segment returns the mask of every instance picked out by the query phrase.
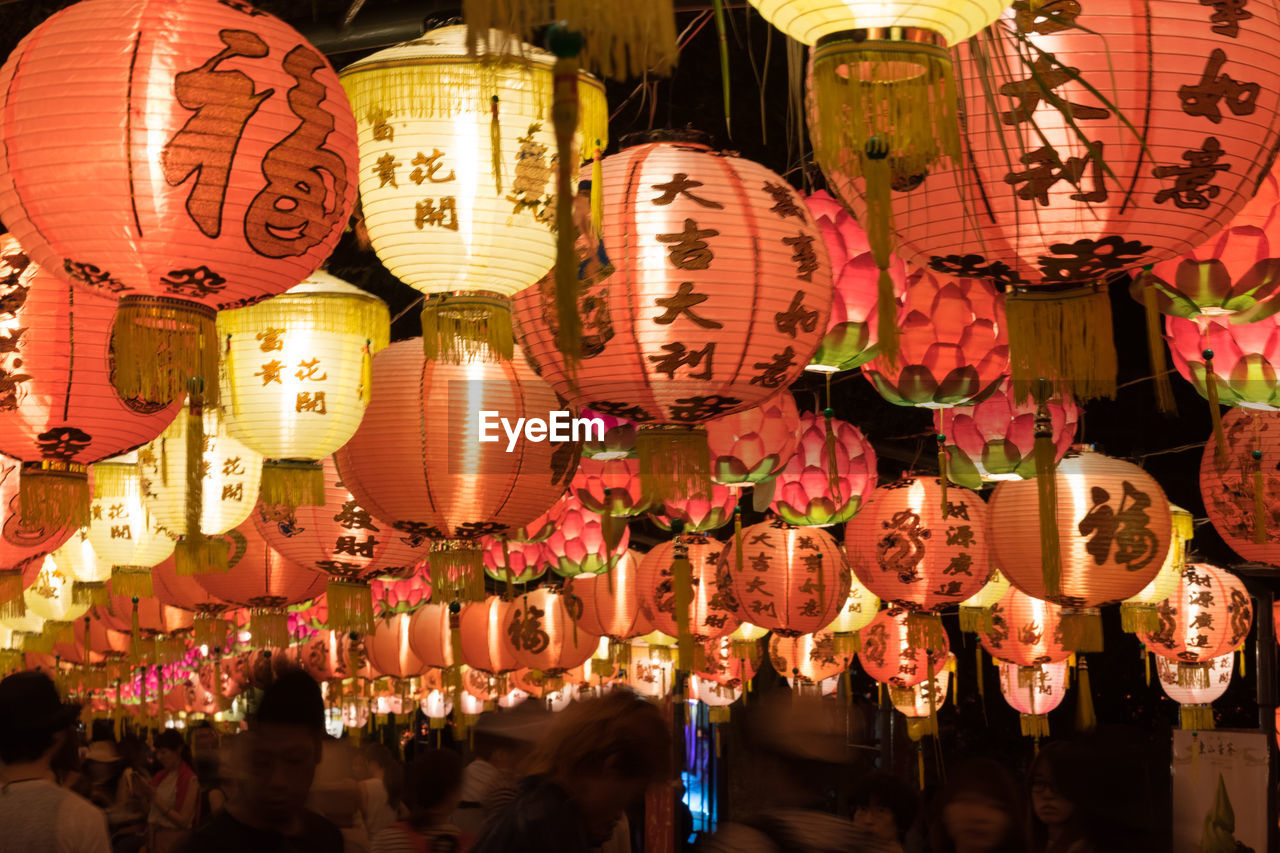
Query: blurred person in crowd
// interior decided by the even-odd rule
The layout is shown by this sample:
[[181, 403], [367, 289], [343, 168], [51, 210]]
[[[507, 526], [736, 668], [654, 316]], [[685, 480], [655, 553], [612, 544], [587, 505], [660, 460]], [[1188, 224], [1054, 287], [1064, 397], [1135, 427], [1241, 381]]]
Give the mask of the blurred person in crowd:
[[30, 853], [109, 853], [110, 847], [106, 815], [89, 801], [58, 784], [53, 767], [54, 757], [70, 742], [76, 744], [75, 726], [81, 706], [62, 702], [53, 681], [43, 673], [28, 671], [10, 675], [0, 682], [0, 802], [0, 843], [5, 849]]
[[908, 832], [914, 824], [919, 806], [919, 797], [915, 788], [894, 775], [880, 771], [867, 774], [859, 779], [852, 793], [853, 824], [883, 844], [886, 851], [901, 853]]
[[344, 853], [367, 853], [370, 836], [367, 831], [362, 813], [362, 792], [356, 770], [359, 760], [358, 751], [349, 740], [326, 738], [323, 744], [320, 764], [317, 768], [308, 801], [308, 808], [332, 822], [340, 831], [344, 839]]
[[136, 754], [137, 739], [133, 738], [128, 747], [117, 746], [114, 737], [114, 727], [111, 720], [95, 720], [92, 725], [90, 743], [82, 764], [83, 777], [88, 791], [88, 798], [106, 813], [113, 851], [117, 853], [135, 853], [145, 845], [148, 808], [145, 777], [138, 772], [138, 760]]
[[1032, 763], [1028, 776], [1031, 806], [1031, 837], [1033, 853], [1096, 853], [1095, 837], [1099, 829], [1095, 815], [1089, 807], [1091, 801], [1090, 782], [1086, 758], [1083, 751], [1066, 742], [1056, 742], [1043, 748]]
[[371, 853], [416, 853], [421, 850], [436, 853], [466, 853], [475, 838], [450, 822], [460, 800], [463, 776], [462, 760], [455, 752], [447, 750], [430, 750], [421, 752], [405, 769], [405, 799], [409, 814], [406, 820], [395, 823], [372, 836]]
[[226, 794], [222, 786], [220, 738], [216, 729], [207, 721], [200, 721], [191, 728], [189, 736], [192, 759], [192, 767], [196, 774], [199, 784], [200, 798], [198, 812], [202, 823], [225, 806]]
[[515, 796], [520, 776], [519, 770], [550, 721], [551, 715], [545, 708], [533, 702], [526, 702], [509, 711], [483, 713], [472, 730], [474, 749], [477, 757], [464, 769], [460, 805], [452, 821], [466, 831], [477, 836], [488, 817], [504, 808]]
[[587, 853], [610, 839], [626, 808], [641, 797], [650, 785], [669, 778], [672, 748], [668, 728], [657, 708], [629, 690], [617, 689], [605, 695], [576, 702], [556, 715], [526, 764], [529, 775], [521, 781], [515, 799], [487, 822], [475, 847], [475, 853]]
[[233, 782], [225, 808], [197, 832], [184, 848], [185, 853], [343, 853], [343, 836], [331, 822], [307, 809], [307, 802], [325, 741], [323, 698], [317, 682], [303, 671], [293, 670], [283, 673], [264, 691], [256, 714], [251, 718], [248, 731], [232, 740], [230, 772]]
[[147, 852], [152, 853], [168, 853], [179, 848], [188, 837], [196, 821], [199, 799], [199, 783], [188, 761], [186, 743], [176, 730], [166, 729], [157, 735], [154, 742], [155, 757], [161, 768], [142, 791], [149, 802]]
[[992, 759], [975, 759], [960, 764], [949, 770], [947, 781], [931, 803], [930, 830], [931, 853], [1026, 853], [1025, 802], [1018, 783], [1004, 766]]
[[353, 759], [353, 775], [357, 779], [361, 798], [361, 809], [369, 839], [399, 820], [404, 782], [404, 768], [387, 747], [379, 743], [369, 743], [361, 747]]

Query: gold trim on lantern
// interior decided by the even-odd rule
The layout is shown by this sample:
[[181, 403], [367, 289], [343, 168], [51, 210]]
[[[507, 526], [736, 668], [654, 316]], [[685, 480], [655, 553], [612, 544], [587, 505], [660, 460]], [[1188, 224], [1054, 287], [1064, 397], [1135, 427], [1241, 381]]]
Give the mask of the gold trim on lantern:
[[259, 502], [265, 506], [282, 506], [292, 508], [303, 506], [325, 506], [324, 468], [321, 462], [307, 459], [264, 459], [261, 472]]
[[514, 338], [509, 300], [503, 296], [487, 293], [466, 293], [462, 294], [437, 294], [425, 298], [420, 316], [423, 334], [423, 345], [426, 358], [454, 364], [464, 364], [476, 361], [491, 362], [509, 361], [514, 355]]
[[88, 466], [75, 462], [45, 459], [38, 461], [24, 461], [21, 466], [19, 483], [20, 509], [24, 523], [30, 527], [52, 529], [65, 527], [80, 528], [87, 526], [90, 520], [91, 491], [88, 482]]
[[[127, 402], [166, 405], [186, 392], [188, 380], [195, 375], [205, 380], [204, 403], [215, 406], [218, 401], [218, 346], [215, 309], [200, 303], [158, 296], [132, 294], [122, 297], [118, 304], [112, 333], [112, 351], [115, 362], [112, 380], [121, 397]], [[161, 352], [168, 353], [166, 358], [158, 357]]]

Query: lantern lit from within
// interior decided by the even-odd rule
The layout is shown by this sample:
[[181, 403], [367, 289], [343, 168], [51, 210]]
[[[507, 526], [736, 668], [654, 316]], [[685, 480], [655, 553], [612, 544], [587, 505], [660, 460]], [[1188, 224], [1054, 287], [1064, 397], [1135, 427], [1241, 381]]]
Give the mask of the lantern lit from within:
[[31, 579], [23, 593], [27, 610], [44, 621], [42, 631], [56, 642], [71, 640], [73, 624], [89, 610], [90, 602], [84, 600], [77, 602], [74, 595], [74, 578], [70, 571], [60, 569], [51, 555], [45, 557], [38, 569], [32, 566], [30, 571]]
[[[1200, 469], [1200, 491], [1210, 521], [1229, 547], [1243, 558], [1276, 565], [1280, 563], [1280, 472], [1275, 468], [1280, 461], [1280, 413], [1237, 410], [1227, 413], [1223, 418], [1223, 453], [1219, 456], [1217, 445], [1212, 437], [1207, 441]], [[1256, 509], [1260, 503], [1264, 512], [1259, 515]]]
[[1190, 685], [1179, 679], [1178, 664], [1162, 656], [1155, 657], [1156, 672], [1161, 688], [1168, 697], [1180, 705], [1180, 727], [1185, 730], [1198, 731], [1213, 729], [1215, 725], [1212, 703], [1221, 697], [1230, 686], [1235, 656], [1229, 653], [1212, 659], [1208, 663], [1208, 686]]
[[781, 521], [770, 521], [743, 528], [740, 547], [735, 538], [726, 545], [722, 558], [723, 571], [732, 579], [732, 588], [737, 600], [739, 618], [777, 633], [792, 635], [813, 633], [831, 624], [847, 600], [852, 576], [837, 543], [822, 529], [793, 527]]
[[489, 596], [483, 601], [464, 604], [459, 619], [460, 647], [463, 660], [472, 669], [493, 675], [505, 673], [516, 669], [518, 664], [511, 649], [504, 639], [508, 626], [508, 616], [513, 604], [499, 596]]
[[[202, 377], [209, 393], [216, 393], [217, 347], [213, 312], [251, 304], [283, 291], [308, 276], [333, 249], [349, 217], [356, 193], [355, 124], [335, 74], [322, 54], [282, 21], [247, 5], [201, 1], [141, 6], [120, 0], [91, 0], [69, 6], [42, 22], [12, 54], [0, 74], [9, 110], [0, 120], [6, 153], [0, 164], [0, 207], [5, 223], [36, 261], [62, 278], [120, 301], [115, 333], [116, 385], [122, 396], [166, 404], [183, 393], [191, 376]], [[50, 140], [65, 139], [67, 115], [78, 122], [74, 144], [50, 146]], [[86, 192], [92, 193], [93, 218], [84, 217]]]
[[550, 565], [550, 558], [544, 542], [527, 542], [511, 541], [501, 537], [483, 537], [480, 542], [485, 573], [494, 580], [514, 584], [528, 584], [543, 576]]
[[607, 575], [588, 575], [573, 580], [573, 593], [581, 600], [582, 610], [578, 623], [586, 632], [610, 638], [612, 651], [625, 656], [623, 641], [652, 632], [654, 628], [645, 613], [645, 605], [641, 597], [648, 591], [641, 587], [641, 564], [645, 556], [629, 549], [617, 561]]
[[[699, 643], [727, 635], [739, 625], [739, 604], [730, 581], [730, 571], [722, 560], [723, 544], [702, 534], [682, 534], [654, 547], [640, 559], [636, 581], [642, 608], [653, 627], [666, 634]], [[689, 583], [686, 614], [679, 613], [676, 602], [684, 594], [680, 589], [681, 583]], [[689, 576], [682, 581], [680, 561], [681, 555], [687, 559]]]
[[629, 663], [623, 666], [624, 674], [622, 680], [638, 694], [648, 698], [658, 699], [666, 696], [672, 691], [675, 675], [675, 663], [670, 655], [661, 653], [653, 654], [650, 647], [639, 641], [632, 641]]
[[253, 306], [220, 313], [216, 322], [223, 353], [222, 389], [228, 433], [264, 457], [262, 502], [270, 506], [320, 505], [326, 498], [324, 478], [319, 462], [348, 441], [363, 417], [371, 389], [365, 387], [370, 357], [388, 344], [389, 315], [384, 302], [322, 271], [285, 293]]
[[[799, 443], [795, 452], [777, 477], [771, 509], [788, 523], [806, 526], [824, 526], [846, 522], [857, 513], [876, 482], [876, 457], [873, 447], [859, 429], [844, 421], [821, 414], [804, 413], [800, 417]], [[833, 456], [836, 471], [830, 470]]]
[[571, 606], [578, 608], [581, 604], [567, 596], [543, 587], [524, 594], [512, 602], [506, 617], [507, 622], [504, 640], [519, 666], [554, 674], [580, 666], [590, 658], [599, 645], [600, 637], [578, 627], [575, 623], [581, 612], [570, 611]]
[[598, 514], [620, 518], [640, 515], [650, 509], [651, 501], [643, 494], [640, 481], [640, 467], [637, 461], [629, 458], [613, 459], [591, 458], [580, 461], [569, 489], [584, 508]]
[[718, 484], [713, 484], [709, 498], [704, 494], [664, 501], [662, 514], [650, 513], [649, 517], [656, 525], [664, 530], [670, 530], [672, 520], [679, 520], [686, 532], [708, 532], [721, 528], [732, 520], [738, 499], [737, 490]]
[[1073, 652], [1063, 643], [1062, 608], [1057, 605], [1031, 597], [1011, 586], [1002, 598], [989, 607], [989, 628], [979, 632], [982, 645], [993, 658], [1023, 667], [1030, 667], [1067, 660]]
[[1032, 737], [1038, 740], [1049, 735], [1048, 714], [1059, 706], [1066, 694], [1068, 678], [1068, 663], [1064, 661], [1028, 667], [1023, 667], [1010, 663], [1001, 662], [998, 666], [1001, 692], [1007, 703], [1020, 714], [1021, 730], [1024, 736]]
[[784, 389], [756, 407], [707, 421], [704, 425], [711, 458], [712, 481], [723, 485], [744, 486], [772, 479], [782, 471], [796, 451], [801, 430], [800, 416], [790, 391]]
[[22, 517], [19, 493], [19, 478], [20, 462], [0, 454], [0, 618], [7, 616], [21, 616], [23, 609], [23, 571], [30, 563], [41, 564], [44, 558], [63, 545], [75, 532], [72, 526], [47, 526], [27, 523]]
[[861, 644], [858, 657], [864, 671], [876, 681], [898, 687], [909, 687], [927, 679], [931, 672], [935, 675], [944, 668], [950, 649], [945, 632], [939, 637], [933, 637], [934, 645], [927, 646], [912, 644], [908, 630], [908, 610], [894, 606], [880, 611], [875, 618], [861, 633]]
[[853, 654], [838, 652], [833, 634], [824, 632], [786, 637], [775, 634], [770, 639], [768, 649], [771, 664], [776, 672], [790, 680], [795, 684], [811, 687], [843, 673], [853, 660]]
[[365, 637], [364, 648], [371, 667], [379, 674], [399, 679], [415, 677], [424, 673], [428, 665], [414, 654], [409, 641], [411, 614], [402, 613], [377, 620], [372, 634]]
[[863, 585], [855, 573], [851, 572], [850, 587], [848, 595], [834, 620], [823, 629], [834, 633], [838, 647], [851, 653], [856, 653], [860, 640], [860, 631], [874, 619], [881, 605], [881, 599]]
[[421, 607], [412, 614], [409, 627], [409, 640], [411, 651], [428, 667], [446, 669], [463, 665], [460, 634], [457, 643], [454, 642], [453, 628], [460, 627], [460, 608], [454, 601], [448, 604], [431, 602]]
[[113, 592], [117, 594], [147, 596], [152, 595], [151, 569], [171, 555], [174, 549], [174, 537], [150, 512], [143, 499], [143, 475], [136, 456], [132, 453], [95, 464], [93, 468], [94, 482], [89, 524], [86, 530], [86, 540], [111, 576]]
[[729, 718], [729, 707], [743, 696], [743, 688], [708, 680], [692, 674], [688, 682], [688, 693], [691, 700], [701, 702], [708, 707], [709, 722], [714, 724], [728, 722]]
[[1236, 325], [1227, 317], [1208, 315], [1189, 320], [1171, 316], [1165, 319], [1165, 340], [1179, 374], [1194, 386], [1197, 392], [1212, 402], [1208, 385], [1209, 377], [1213, 379], [1213, 393], [1220, 404], [1250, 409], [1273, 410], [1280, 409], [1280, 385], [1275, 377], [1280, 363], [1280, 316], [1266, 316], [1254, 322]]
[[1187, 550], [1194, 533], [1194, 520], [1192, 514], [1171, 503], [1172, 532], [1171, 545], [1158, 574], [1139, 593], [1121, 602], [1121, 620], [1123, 630], [1128, 633], [1158, 630], [1158, 604], [1176, 591], [1186, 563]]
[[906, 718], [909, 739], [916, 741], [925, 735], [938, 736], [936, 713], [945, 705], [955, 666], [955, 655], [950, 654], [942, 671], [935, 673], [933, 678], [905, 688], [889, 686], [889, 696], [894, 708]]
[[1178, 589], [1158, 606], [1159, 627], [1155, 631], [1138, 635], [1152, 653], [1175, 662], [1178, 667], [1178, 682], [1182, 685], [1208, 687], [1209, 662], [1237, 649], [1249, 634], [1253, 617], [1253, 605], [1249, 594], [1241, 581], [1228, 571], [1204, 563], [1188, 563], [1183, 571]]
[[[630, 533], [624, 523], [585, 509], [577, 500], [570, 496], [564, 499], [556, 516], [555, 528], [543, 544], [544, 556], [553, 571], [564, 577], [572, 577], [607, 573], [626, 552], [630, 542]], [[619, 538], [612, 548], [608, 536], [611, 532]], [[620, 529], [611, 526], [617, 524]]]
[[[758, 655], [744, 655], [734, 634], [714, 640], [710, 640], [703, 644], [703, 655], [705, 662], [692, 676], [700, 679], [738, 688], [744, 687], [756, 674], [759, 660]], [[837, 639], [837, 656], [852, 658], [852, 653], [845, 654], [838, 648], [839, 644]]]
[[1002, 599], [1011, 587], [1010, 583], [999, 570], [992, 568], [990, 578], [982, 588], [961, 603], [959, 609], [959, 621], [961, 631], [967, 633], [983, 633], [991, 629], [991, 607]]
[[429, 599], [431, 591], [428, 579], [423, 575], [415, 572], [403, 578], [391, 579], [376, 579], [370, 583], [374, 600], [375, 616], [380, 617], [415, 610]]
[[775, 27], [801, 43], [812, 46], [825, 36], [847, 30], [862, 29], [872, 30], [900, 28], [918, 29], [942, 38], [944, 46], [957, 44], [975, 34], [997, 18], [1003, 6], [999, 0], [987, 0], [963, 4], [941, 0], [930, 2], [885, 2], [869, 3], [858, 0], [837, 4], [816, 0], [751, 0], [751, 5]]
[[[150, 569], [148, 575], [155, 598], [159, 603], [194, 613], [193, 640], [194, 645], [204, 645], [214, 649], [221, 649], [226, 645], [229, 631], [234, 621], [228, 611], [232, 610], [232, 605], [216, 597], [198, 583], [193, 575], [177, 574], [175, 558], [171, 555]], [[116, 576], [112, 576], [112, 590], [118, 594], [131, 595], [127, 584], [122, 589], [116, 589]]]

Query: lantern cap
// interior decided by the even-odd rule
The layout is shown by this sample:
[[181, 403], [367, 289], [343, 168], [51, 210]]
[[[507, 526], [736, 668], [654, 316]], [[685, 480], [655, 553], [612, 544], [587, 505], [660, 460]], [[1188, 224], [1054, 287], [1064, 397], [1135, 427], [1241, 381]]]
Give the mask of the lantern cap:
[[626, 134], [621, 139], [619, 148], [624, 149], [647, 144], [665, 143], [714, 150], [713, 139], [710, 133], [688, 126], [684, 128], [662, 128]]

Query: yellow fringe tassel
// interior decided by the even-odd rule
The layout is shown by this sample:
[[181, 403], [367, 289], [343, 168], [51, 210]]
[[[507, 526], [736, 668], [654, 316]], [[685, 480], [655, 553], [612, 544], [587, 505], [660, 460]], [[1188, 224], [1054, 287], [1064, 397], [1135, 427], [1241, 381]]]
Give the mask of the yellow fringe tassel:
[[502, 195], [502, 152], [500, 114], [499, 106], [500, 98], [495, 93], [491, 98], [490, 144], [491, 152], [491, 170], [497, 195]]
[[733, 545], [735, 560], [734, 571], [738, 577], [742, 577], [744, 573], [744, 560], [742, 515], [740, 506], [735, 504], [734, 511], [734, 541]]
[[0, 619], [16, 619], [24, 617], [26, 613], [25, 600], [23, 594], [23, 578], [20, 570], [1, 570], [0, 575]]
[[1117, 357], [1114, 342], [1110, 298], [1105, 287], [1088, 286], [1067, 291], [1044, 291], [1008, 292], [1005, 299], [1011, 372], [1015, 397], [1019, 401], [1027, 399], [1039, 378], [1052, 378], [1059, 393], [1070, 394], [1081, 401], [1097, 398], [1114, 398], [1116, 390]]
[[1023, 736], [1031, 737], [1037, 740], [1048, 737], [1050, 733], [1048, 717], [1044, 715], [1034, 714], [1020, 714], [1021, 732]]
[[833, 637], [833, 650], [838, 658], [849, 660], [861, 650], [860, 632], [834, 632]]
[[948, 458], [946, 446], [946, 436], [940, 432], [936, 437], [938, 448], [937, 454], [939, 467], [939, 477], [941, 512], [944, 519], [948, 517], [949, 513], [948, 488]]
[[282, 506], [292, 509], [301, 506], [323, 506], [325, 502], [325, 490], [323, 466], [319, 461], [291, 459], [272, 459], [263, 461], [259, 501], [265, 506]]
[[833, 412], [832, 408], [828, 407], [824, 409], [826, 466], [828, 478], [828, 486], [833, 507], [840, 507], [844, 505], [839, 472]]
[[1262, 470], [1262, 450], [1256, 449], [1251, 452], [1255, 465], [1252, 473], [1253, 489], [1253, 537], [1255, 544], [1265, 545], [1267, 541], [1265, 500], [1266, 494], [1266, 485]]
[[692, 669], [693, 653], [693, 641], [690, 624], [690, 611], [693, 599], [692, 576], [692, 568], [688, 556], [688, 544], [682, 537], [680, 531], [681, 525], [678, 520], [673, 520], [673, 527], [675, 534], [671, 572], [673, 587], [674, 607], [677, 627], [678, 660], [677, 665], [680, 670], [687, 672]]
[[286, 610], [274, 607], [255, 607], [250, 610], [249, 628], [252, 645], [255, 649], [276, 648], [286, 648], [289, 644], [288, 614]]
[[1048, 407], [1051, 385], [1041, 378], [1035, 385], [1037, 409], [1034, 425], [1034, 455], [1038, 493], [1039, 525], [1042, 574], [1046, 598], [1052, 600], [1061, 595], [1061, 558], [1057, 516], [1056, 447], [1053, 436], [1051, 416]]
[[1218, 390], [1218, 380], [1213, 369], [1214, 352], [1210, 349], [1206, 349], [1201, 352], [1204, 359], [1204, 379], [1212, 424], [1216, 452], [1215, 459], [1219, 467], [1225, 467], [1228, 460], [1222, 424]]
[[1244, 645], [1242, 644], [1240, 648], [1237, 649], [1238, 661], [1238, 673], [1241, 678], [1246, 678], [1246, 654]]
[[907, 617], [907, 644], [914, 648], [936, 651], [946, 648], [947, 639], [946, 632], [939, 615], [935, 613], [910, 612]]
[[140, 627], [139, 604], [139, 598], [135, 596], [132, 600], [129, 658], [130, 664], [139, 665], [145, 658], [142, 647], [142, 637]]
[[581, 357], [582, 323], [579, 307], [580, 282], [577, 274], [576, 229], [573, 214], [574, 198], [571, 181], [573, 162], [573, 133], [578, 123], [579, 111], [577, 55], [582, 43], [573, 33], [564, 32], [558, 24], [552, 30], [562, 30], [552, 39], [557, 58], [554, 69], [554, 99], [551, 113], [558, 153], [555, 219], [556, 231], [555, 302], [559, 325], [558, 345], [570, 376], [574, 375]]
[[114, 322], [112, 348], [115, 364], [113, 382], [121, 397], [128, 403], [167, 404], [182, 395], [191, 376], [202, 377], [206, 382], [205, 402], [215, 406], [218, 401], [218, 344], [214, 310], [198, 303], [162, 297], [126, 296], [119, 301]]
[[877, 353], [890, 365], [896, 365], [899, 349], [897, 321], [897, 305], [893, 282], [887, 266], [892, 262], [893, 238], [892, 224], [893, 217], [890, 190], [892, 180], [887, 146], [880, 138], [873, 138], [866, 143], [863, 171], [866, 187], [865, 195], [866, 211], [864, 221], [870, 247], [879, 270], [877, 285]]
[[1189, 687], [1207, 689], [1210, 685], [1210, 669], [1208, 663], [1186, 663], [1178, 662], [1177, 667], [1177, 683], [1179, 687]]
[[1215, 720], [1212, 706], [1207, 704], [1180, 705], [1180, 728], [1185, 731], [1206, 731], [1215, 729]]
[[598, 241], [603, 234], [603, 197], [602, 164], [603, 154], [600, 140], [596, 139], [592, 161], [590, 199], [591, 229], [593, 238]]
[[1061, 615], [1062, 643], [1064, 648], [1077, 652], [1101, 652], [1103, 648], [1102, 622], [1100, 612], [1094, 608], [1078, 609], [1064, 608]]
[[72, 600], [75, 605], [106, 606], [110, 597], [107, 581], [92, 582], [74, 581], [72, 587]]
[[1142, 289], [1150, 364], [1152, 372], [1157, 406], [1163, 414], [1176, 414], [1177, 409], [1173, 394], [1165, 352], [1165, 344], [1161, 329], [1157, 287], [1149, 264], [1139, 275], [1139, 281], [1134, 285]]
[[357, 580], [339, 577], [330, 577], [326, 589], [327, 611], [327, 627], [332, 630], [347, 633], [370, 634], [374, 632], [374, 607], [371, 587], [368, 583]]
[[643, 497], [655, 506], [681, 499], [709, 496], [711, 492], [710, 471], [710, 457], [705, 430], [685, 427], [658, 425], [642, 425], [637, 433], [636, 446]]
[[22, 463], [19, 487], [20, 507], [23, 523], [29, 528], [50, 530], [69, 527], [77, 529], [87, 526], [89, 522], [91, 494], [85, 465], [45, 460]]
[[433, 600], [446, 601], [452, 600], [469, 601], [480, 601], [484, 599], [483, 553], [471, 543], [454, 543], [454, 547], [433, 551], [428, 558], [429, 571], [431, 579]]
[[229, 628], [229, 621], [208, 613], [197, 613], [193, 622], [193, 643], [198, 646], [207, 646], [211, 649], [220, 649], [225, 645]]
[[1144, 671], [1145, 685], [1150, 688], [1151, 679], [1152, 657], [1151, 653], [1144, 647], [1142, 652]]
[[154, 596], [151, 569], [146, 567], [117, 565], [112, 567], [111, 586], [111, 594], [132, 597], [149, 598]]
[[176, 543], [174, 555], [176, 574], [186, 576], [229, 572], [230, 544], [220, 537], [208, 537], [201, 534], [193, 538], [184, 536]]
[[1097, 724], [1087, 662], [1084, 656], [1080, 656], [1077, 665], [1077, 702], [1075, 722], [1076, 732], [1091, 732], [1095, 729]]
[[926, 779], [924, 758], [923, 749], [921, 745], [917, 743], [917, 758], [918, 780], [919, 790], [923, 791], [926, 786]]
[[987, 633], [993, 629], [993, 615], [991, 609], [987, 607], [962, 606], [959, 609], [959, 627], [962, 632], [978, 634]]
[[367, 339], [362, 354], [359, 394], [360, 401], [367, 404], [371, 400], [372, 377], [372, 341]]
[[982, 644], [975, 644], [976, 662], [976, 675], [979, 697], [985, 699], [985, 663]]
[[424, 303], [420, 316], [423, 334], [424, 353], [426, 358], [461, 365], [476, 360], [491, 362], [509, 361], [515, 351], [509, 301], [503, 297], [480, 294], [451, 295], [442, 294], [429, 297]]
[[1122, 631], [1132, 634], [1143, 633], [1149, 633], [1159, 629], [1159, 617], [1157, 605], [1133, 602], [1122, 602], [1120, 609]]

